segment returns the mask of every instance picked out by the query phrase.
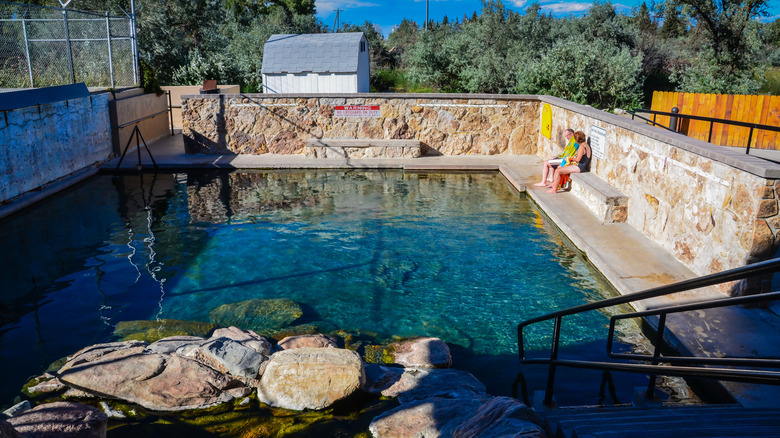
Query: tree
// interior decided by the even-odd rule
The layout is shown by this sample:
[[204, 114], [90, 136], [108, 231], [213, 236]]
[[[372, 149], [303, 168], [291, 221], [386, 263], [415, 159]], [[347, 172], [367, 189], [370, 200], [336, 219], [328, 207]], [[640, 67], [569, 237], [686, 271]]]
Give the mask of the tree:
[[517, 93], [547, 94], [603, 109], [637, 107], [641, 102], [641, 72], [642, 56], [633, 54], [627, 47], [619, 47], [612, 41], [604, 39], [589, 41], [582, 35], [574, 35], [567, 39], [558, 41], [538, 59], [520, 63], [518, 79]]
[[724, 75], [739, 75], [750, 66], [751, 58], [744, 55], [752, 51], [751, 39], [748, 33], [748, 27], [755, 18], [768, 15], [767, 8], [767, 0], [675, 0], [681, 4], [689, 6], [698, 26], [705, 30], [708, 36], [708, 44], [715, 61], [719, 67], [724, 69]]

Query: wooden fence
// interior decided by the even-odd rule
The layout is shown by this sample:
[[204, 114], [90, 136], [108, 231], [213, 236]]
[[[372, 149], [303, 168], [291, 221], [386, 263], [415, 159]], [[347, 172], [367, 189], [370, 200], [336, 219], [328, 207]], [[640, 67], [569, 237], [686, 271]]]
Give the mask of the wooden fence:
[[[709, 117], [761, 124], [780, 127], [780, 96], [756, 95], [725, 95], [667, 92], [653, 92], [651, 110], [669, 112], [676, 106], [681, 114]], [[748, 143], [750, 128], [714, 123], [712, 127], [711, 144], [730, 146], [745, 147]], [[755, 129], [752, 136], [751, 148], [770, 149], [780, 149], [780, 133]], [[711, 123], [706, 121], [683, 120], [680, 131], [690, 137], [707, 141], [710, 134]], [[669, 127], [669, 116], [657, 116], [656, 123]]]

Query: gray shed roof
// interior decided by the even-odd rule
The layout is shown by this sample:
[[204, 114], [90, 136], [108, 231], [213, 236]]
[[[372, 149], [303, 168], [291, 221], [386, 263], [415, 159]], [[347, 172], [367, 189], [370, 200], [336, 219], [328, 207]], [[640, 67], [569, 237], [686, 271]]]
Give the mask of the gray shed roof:
[[361, 31], [351, 33], [295, 34], [280, 34], [272, 35], [264, 46], [262, 69], [262, 74], [295, 73], [313, 72], [318, 73], [353, 73], [358, 71], [358, 60], [360, 52], [360, 42], [364, 37]]

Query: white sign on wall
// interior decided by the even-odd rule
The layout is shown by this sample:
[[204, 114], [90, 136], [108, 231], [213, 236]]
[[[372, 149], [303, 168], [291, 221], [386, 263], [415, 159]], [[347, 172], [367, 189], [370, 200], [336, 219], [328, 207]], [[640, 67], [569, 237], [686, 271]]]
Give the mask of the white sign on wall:
[[600, 160], [604, 158], [605, 154], [606, 142], [606, 130], [600, 127], [595, 126], [591, 125], [590, 132], [590, 144], [592, 152], [592, 156]]
[[335, 106], [334, 117], [381, 117], [381, 110], [379, 105], [346, 105], [342, 106]]

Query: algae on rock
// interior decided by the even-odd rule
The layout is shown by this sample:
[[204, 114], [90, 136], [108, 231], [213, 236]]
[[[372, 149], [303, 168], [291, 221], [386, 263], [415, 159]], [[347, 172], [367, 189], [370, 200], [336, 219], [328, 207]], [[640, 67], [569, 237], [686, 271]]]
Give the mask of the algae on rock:
[[263, 336], [269, 336], [281, 329], [289, 326], [296, 320], [302, 316], [303, 312], [300, 306], [290, 299], [253, 299], [247, 301], [225, 304], [213, 309], [209, 314], [211, 321], [220, 326], [234, 326], [246, 330], [252, 330]]
[[204, 322], [167, 319], [159, 320], [120, 321], [114, 331], [114, 335], [121, 337], [123, 341], [132, 340], [137, 340], [152, 343], [164, 338], [175, 336], [190, 336], [207, 337], [218, 327], [214, 324]]

